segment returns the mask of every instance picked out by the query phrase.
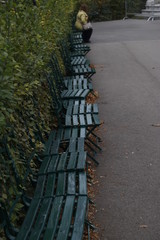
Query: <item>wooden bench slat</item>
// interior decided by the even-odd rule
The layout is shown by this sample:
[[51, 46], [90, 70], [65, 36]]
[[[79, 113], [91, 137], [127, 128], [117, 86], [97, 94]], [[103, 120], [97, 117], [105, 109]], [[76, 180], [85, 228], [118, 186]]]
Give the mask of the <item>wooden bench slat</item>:
[[87, 87], [88, 84], [88, 81], [86, 80], [84, 80], [83, 83], [83, 88], [86, 89], [87, 89], [88, 85]]
[[67, 112], [66, 113], [67, 115], [71, 115], [72, 114], [72, 110], [73, 108], [70, 104], [67, 108]]
[[84, 138], [78, 138], [78, 142], [77, 151], [80, 152], [81, 152], [83, 148], [84, 151]]
[[67, 170], [71, 170], [76, 169], [77, 155], [79, 154], [76, 152], [72, 152], [70, 155], [68, 164], [67, 169]]
[[62, 93], [64, 92], [66, 94], [63, 95], [63, 99], [64, 97], [67, 98], [71, 96], [71, 93], [72, 95], [74, 91], [72, 90], [63, 90]]
[[75, 195], [76, 193], [76, 176], [75, 172], [70, 172], [68, 175], [68, 183], [67, 194], [70, 195]]
[[77, 105], [76, 104], [73, 108], [73, 114], [76, 114], [74, 115], [78, 114], [79, 106]]
[[85, 118], [84, 114], [80, 115], [79, 114], [80, 126], [86, 126]]
[[81, 95], [84, 90], [83, 89], [79, 89], [81, 90], [78, 90], [75, 96], [76, 97], [81, 97]]
[[61, 97], [62, 99], [65, 98], [66, 92], [67, 91], [62, 91], [61, 93]]
[[35, 218], [37, 214], [41, 201], [40, 199], [33, 199], [30, 206], [26, 216], [21, 227], [19, 232], [16, 238], [16, 240], [22, 240], [22, 239], [26, 240], [28, 235], [31, 230], [33, 224], [35, 220]]
[[78, 128], [73, 128], [72, 131], [72, 133], [71, 137], [73, 138], [77, 138], [78, 136]]
[[83, 87], [82, 83], [83, 85], [83, 80], [81, 78], [78, 82], [77, 80], [77, 84], [79, 89], [83, 88]]
[[[57, 134], [57, 138], [61, 140], [59, 141], [64, 140], [69, 140], [71, 138], [75, 138], [80, 137], [85, 138], [86, 136], [86, 130], [85, 123], [81, 125], [84, 125], [80, 127], [75, 127], [73, 128], [69, 127], [63, 128], [61, 129], [60, 134]], [[70, 116], [69, 114], [68, 116]]]
[[91, 82], [88, 81], [88, 88], [91, 90], [93, 90], [93, 86]]
[[59, 151], [60, 139], [53, 141], [53, 143], [51, 147], [50, 153], [53, 154], [57, 154]]
[[87, 156], [86, 152], [80, 152], [78, 157], [77, 168], [78, 169], [85, 169], [86, 162], [86, 158]]
[[64, 130], [62, 128], [58, 128], [57, 132], [56, 130], [57, 134], [57, 138], [55, 138], [55, 140], [58, 139], [62, 139], [63, 133]]
[[[70, 128], [66, 128], [64, 131], [64, 139], [69, 139], [71, 135], [72, 129]], [[68, 116], [69, 116], [69, 115], [68, 114]]]
[[93, 124], [91, 114], [86, 114], [87, 125], [92, 125]]
[[62, 217], [60, 226], [58, 234], [56, 240], [67, 240], [68, 235], [71, 222], [72, 218], [72, 214], [73, 210], [75, 197], [71, 196], [69, 196], [66, 198], [64, 210]]
[[71, 92], [70, 97], [74, 97], [77, 96], [77, 95], [79, 91], [77, 88], [76, 90], [72, 90], [72, 94]]
[[71, 115], [66, 115], [65, 120], [65, 125], [68, 126], [72, 126], [71, 117]]
[[39, 176], [37, 180], [37, 186], [34, 193], [34, 197], [37, 198], [35, 197], [39, 198], [43, 196], [44, 188], [45, 188], [46, 176]]
[[51, 156], [49, 164], [47, 169], [45, 173], [48, 172], [46, 173], [56, 171], [57, 165], [59, 161], [59, 155], [58, 154], [56, 155]]
[[45, 196], [43, 197], [50, 197], [54, 195], [54, 191], [56, 182], [56, 174], [49, 174], [48, 177], [47, 181], [46, 188]]
[[35, 240], [39, 239], [44, 228], [47, 218], [49, 211], [52, 201], [52, 199], [50, 198], [46, 198], [41, 201], [41, 207], [38, 213], [37, 220], [36, 218], [36, 223], [35, 223], [33, 228], [31, 232], [31, 234], [29, 238], [31, 240]]
[[93, 111], [94, 113], [98, 113], [99, 112], [98, 109], [98, 105], [97, 104], [93, 104]]
[[71, 80], [67, 80], [69, 81], [65, 80], [65, 86], [68, 90], [72, 90], [73, 88], [73, 81]]
[[48, 155], [50, 152], [50, 148], [52, 144], [52, 142], [55, 137], [56, 132], [55, 131], [51, 131], [51, 133], [49, 135], [48, 141], [46, 142], [45, 147], [44, 155]]
[[58, 165], [57, 170], [58, 171], [64, 170], [66, 165], [67, 159], [67, 153], [62, 153], [62, 155], [60, 156]]
[[60, 196], [65, 194], [65, 189], [66, 185], [65, 187], [66, 183], [66, 172], [61, 173], [61, 171], [58, 175], [57, 187], [56, 188], [56, 196]]
[[64, 90], [60, 93], [62, 94], [60, 95], [62, 99], [64, 99], [70, 94], [71, 90]]
[[54, 239], [55, 237], [55, 235], [56, 231], [60, 216], [61, 212], [61, 209], [63, 201], [63, 196], [59, 196], [61, 197], [57, 197], [54, 199], [51, 211], [48, 223], [46, 229], [43, 239], [44, 240]]
[[72, 81], [73, 89], [78, 89], [77, 86], [77, 80], [75, 79], [73, 80]]
[[86, 216], [86, 212], [88, 201], [87, 197], [83, 196], [79, 196], [78, 199], [77, 207], [76, 212], [74, 224], [73, 229], [71, 240], [75, 240], [82, 239], [83, 236], [84, 226]]
[[81, 104], [80, 107], [80, 111], [79, 112], [80, 114], [84, 114], [85, 110], [85, 105]]
[[73, 126], [78, 126], [79, 124], [78, 119], [78, 115], [73, 115]]
[[50, 163], [51, 157], [49, 154], [48, 156], [44, 157], [43, 161], [42, 162], [39, 170], [38, 175], [40, 175], [47, 171], [49, 163]]
[[87, 182], [86, 173], [85, 172], [81, 172], [79, 175], [79, 194], [83, 195], [87, 195]]
[[86, 136], [86, 127], [81, 127], [80, 130], [80, 137], [85, 138]]
[[77, 143], [75, 138], [71, 138], [69, 144], [69, 152], [75, 152], [76, 151], [76, 147]]
[[93, 114], [93, 118], [95, 123], [95, 125], [99, 125], [100, 123], [99, 117], [98, 114]]
[[92, 105], [91, 104], [87, 104], [86, 107], [86, 113], [91, 113], [91, 109]]

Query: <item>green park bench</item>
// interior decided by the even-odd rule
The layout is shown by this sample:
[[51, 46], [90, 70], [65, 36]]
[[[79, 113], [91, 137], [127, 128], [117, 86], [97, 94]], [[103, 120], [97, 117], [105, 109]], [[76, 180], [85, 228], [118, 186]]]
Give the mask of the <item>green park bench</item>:
[[[67, 131], [66, 129], [85, 129], [85, 136], [83, 136], [86, 140], [86, 141], [87, 146], [91, 149], [93, 153], [97, 154], [97, 150], [101, 152], [101, 149], [96, 140], [100, 141], [100, 139], [94, 132], [95, 129], [99, 127], [101, 123], [100, 122], [98, 114], [98, 109], [97, 104], [92, 104], [80, 103], [79, 105], [79, 101], [68, 101], [68, 104], [65, 109], [63, 106], [63, 100], [62, 100], [60, 95], [56, 89], [50, 82], [51, 80], [52, 82], [52, 76], [48, 76], [47, 78], [49, 85], [52, 98], [53, 107], [54, 111], [54, 115], [57, 117], [58, 125], [60, 129], [65, 129], [63, 132]], [[94, 157], [91, 159], [98, 164], [98, 163]], [[90, 136], [94, 137], [95, 141]], [[90, 144], [87, 143], [88, 141]]]
[[68, 40], [70, 44], [71, 55], [74, 56], [78, 56], [78, 55], [82, 56], [82, 55], [84, 56], [85, 55], [91, 50], [89, 46], [83, 43], [82, 34], [82, 32], [75, 30], [77, 31], [72, 32], [69, 36]]
[[[15, 192], [11, 198], [11, 194], [7, 189], [7, 182], [3, 187], [7, 196], [8, 201], [0, 201], [0, 210], [1, 222], [0, 227], [3, 228], [7, 239], [14, 239], [18, 240], [25, 239], [48, 239], [82, 239], [89, 200], [87, 194], [86, 160], [87, 155], [82, 148], [80, 152], [74, 152], [71, 146], [75, 140], [72, 138], [72, 143], [67, 152], [58, 153], [58, 148], [54, 149], [52, 144], [52, 153], [44, 156], [39, 170], [37, 174], [34, 174], [31, 170], [30, 163], [36, 156], [36, 152], [33, 150], [28, 158], [24, 179], [21, 179], [16, 169], [16, 166], [12, 152], [6, 141], [1, 142], [0, 156], [1, 160], [1, 179], [7, 174]], [[27, 209], [23, 223], [18, 227], [12, 224], [12, 215], [18, 204], [23, 205], [23, 209], [27, 208]], [[33, 189], [33, 196], [27, 196], [27, 187], [26, 180], [31, 179], [34, 178], [35, 189]], [[23, 161], [25, 159], [19, 159], [19, 161]]]
[[[63, 87], [65, 86], [66, 88], [71, 90], [72, 89], [88, 89], [93, 90], [93, 89], [92, 85], [84, 75], [78, 75], [66, 76], [64, 77], [61, 71], [60, 67], [58, 63], [58, 58], [57, 60], [56, 54], [52, 54], [51, 61], [50, 59], [50, 64], [51, 70], [54, 75], [56, 78], [58, 82], [60, 82]], [[70, 87], [73, 86], [72, 88]], [[77, 58], [79, 58], [78, 56]]]
[[83, 77], [83, 75], [75, 77], [68, 77], [64, 79], [59, 66], [56, 56], [52, 56], [50, 63], [51, 69], [50, 78], [52, 78], [52, 81], [50, 81], [50, 84], [56, 84], [57, 88], [61, 93], [61, 97], [64, 99], [72, 99], [70, 98], [79, 99], [84, 99], [89, 93], [93, 91], [93, 88], [91, 83], [89, 83], [87, 79]]
[[82, 32], [77, 33], [79, 32], [75, 33], [73, 33], [69, 35], [69, 42], [70, 42], [74, 44], [83, 44]]
[[91, 83], [82, 75], [78, 76], [77, 74], [77, 76], [67, 77], [66, 76], [64, 80], [65, 86], [68, 90], [75, 89], [90, 89], [92, 92], [93, 88], [92, 83]]
[[[21, 118], [28, 137], [27, 143], [30, 147], [29, 152], [25, 150], [20, 138], [17, 140], [14, 134], [4, 137], [0, 142], [0, 178], [1, 182], [0, 201], [0, 232], [3, 228], [4, 238], [11, 240], [49, 240], [53, 239], [60, 240], [82, 240], [85, 226], [92, 227], [87, 218], [88, 210], [88, 206], [91, 201], [88, 197], [87, 190], [88, 167], [89, 162], [88, 157], [98, 165], [98, 161], [87, 151], [87, 147], [94, 153], [101, 149], [97, 142], [100, 138], [95, 134], [94, 130], [101, 125], [98, 114], [98, 108], [97, 104], [86, 104], [85, 100], [89, 92], [93, 90], [91, 82], [91, 76], [95, 73], [95, 69], [90, 67], [89, 62], [84, 56], [90, 49], [88, 46], [81, 43], [81, 34], [73, 33], [72, 38], [74, 42], [70, 43], [71, 52], [63, 45], [61, 51], [67, 72], [71, 75], [64, 77], [61, 71], [56, 58], [52, 56], [51, 63], [51, 72], [47, 76], [47, 81], [51, 96], [54, 116], [58, 121], [58, 127], [50, 132], [47, 142], [44, 138], [38, 125], [35, 123], [36, 129], [34, 133], [35, 141], [40, 141], [44, 144], [45, 150], [37, 153], [36, 142], [32, 141], [27, 122], [31, 119], [36, 122], [31, 113], [28, 113], [28, 119]], [[36, 99], [33, 95], [33, 100], [36, 110], [39, 111]], [[17, 167], [17, 162], [23, 167], [20, 173]], [[12, 186], [12, 191], [8, 186]], [[95, 141], [90, 137], [94, 137]]]
[[87, 79], [91, 79], [92, 76], [96, 73], [95, 68], [90, 66], [91, 65], [87, 63], [83, 64], [73, 65], [71, 63], [70, 53], [68, 47], [67, 49], [67, 45], [64, 41], [63, 43], [60, 43], [60, 49], [61, 53], [64, 63], [66, 71], [68, 74], [69, 75], [84, 75]]
[[80, 44], [72, 44], [72, 42], [70, 42], [70, 49], [71, 51], [70, 56], [74, 57], [72, 56], [77, 56], [81, 55], [79, 56], [83, 55], [84, 56], [91, 50], [89, 46], [88, 45], [79, 43]]

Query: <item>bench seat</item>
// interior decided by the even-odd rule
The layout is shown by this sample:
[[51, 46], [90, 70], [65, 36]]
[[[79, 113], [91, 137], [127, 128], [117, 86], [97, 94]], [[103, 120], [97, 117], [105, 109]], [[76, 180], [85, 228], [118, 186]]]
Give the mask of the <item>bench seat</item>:
[[84, 195], [80, 196], [70, 195], [65, 196], [59, 196], [52, 198], [52, 197], [40, 199], [32, 199], [32, 207], [30, 207], [22, 226], [19, 233], [16, 238], [16, 240], [37, 240], [39, 239], [48, 240], [57, 239], [55, 240], [70, 239], [76, 240], [78, 239], [82, 239], [85, 222], [86, 215], [88, 202], [88, 198]]
[[90, 91], [90, 89], [77, 89], [73, 90], [74, 89], [70, 90], [63, 90], [61, 94], [61, 98], [67, 100], [65, 99], [70, 99], [74, 98], [75, 100], [78, 99], [85, 99], [89, 93]]
[[65, 80], [64, 82], [67, 89], [68, 88], [70, 90], [75, 89], [73, 90], [78, 89], [86, 89], [93, 90], [93, 87], [91, 83], [86, 79], [77, 79], [79, 80], [75, 79], [71, 80], [73, 79], [69, 80]]
[[64, 78], [65, 87], [69, 90], [76, 89], [88, 89], [93, 90], [93, 88], [92, 83], [89, 82], [87, 78], [84, 77], [84, 75], [75, 75], [77, 76], [73, 76]]
[[84, 75], [87, 79], [91, 79], [92, 76], [94, 76], [92, 75], [96, 73], [95, 68], [91, 68], [90, 65], [85, 64], [85, 65], [72, 66], [72, 74], [75, 75], [73, 74], [78, 75]]
[[87, 57], [81, 56], [71, 56], [70, 59], [72, 65], [77, 65], [75, 66], [79, 65], [90, 64], [89, 60], [87, 59], [85, 58]]
[[77, 127], [75, 126], [87, 127], [87, 128], [91, 126], [95, 126], [96, 127], [100, 125], [100, 122], [98, 114], [94, 114], [86, 113], [88, 114], [72, 115], [66, 115], [65, 118], [65, 126], [68, 127]]
[[40, 169], [38, 173], [38, 175], [41, 175], [51, 173], [57, 173], [65, 171], [73, 171], [78, 170], [80, 171], [85, 170], [86, 163], [86, 159], [87, 153], [83, 151], [82, 147], [81, 150], [81, 152], [77, 152], [71, 151], [71, 147], [69, 147], [68, 152], [64, 152], [61, 154], [52, 155], [52, 151], [50, 155], [44, 157]]
[[75, 104], [73, 105], [69, 104], [67, 108], [66, 115], [72, 115], [87, 114], [98, 114], [99, 110], [98, 112], [98, 105], [96, 104]]

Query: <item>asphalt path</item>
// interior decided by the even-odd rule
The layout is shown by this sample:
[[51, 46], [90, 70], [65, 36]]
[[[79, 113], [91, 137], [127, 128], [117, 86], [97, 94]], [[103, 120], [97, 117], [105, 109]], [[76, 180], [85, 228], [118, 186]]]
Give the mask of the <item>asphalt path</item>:
[[160, 240], [160, 21], [148, 22], [144, 20], [121, 20], [117, 21], [94, 23], [93, 25], [94, 31], [91, 40], [91, 52], [87, 55], [91, 62], [95, 64], [97, 73], [93, 77], [93, 86], [99, 93], [99, 114], [101, 119], [104, 123], [100, 130], [100, 134], [103, 140], [102, 146], [104, 151], [97, 156], [100, 163], [96, 171], [98, 182], [95, 200], [97, 208], [97, 212], [95, 218], [100, 227], [100, 239], [105, 240]]

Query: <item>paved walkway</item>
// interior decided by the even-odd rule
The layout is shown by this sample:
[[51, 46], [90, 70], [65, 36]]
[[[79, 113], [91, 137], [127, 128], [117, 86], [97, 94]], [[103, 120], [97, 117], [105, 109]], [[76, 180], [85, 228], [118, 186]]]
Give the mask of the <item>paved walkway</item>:
[[98, 101], [99, 105], [100, 117], [104, 122], [101, 132], [103, 140], [103, 153], [99, 157], [100, 165], [97, 169], [97, 177], [99, 181], [98, 191], [96, 195], [97, 214], [95, 215], [97, 222], [101, 224], [100, 235], [100, 240], [160, 240], [160, 21], [148, 22], [141, 20], [116, 21], [99, 23], [94, 23], [94, 32], [91, 45], [92, 50], [88, 55], [92, 63], [96, 65], [97, 74], [93, 78], [93, 86], [98, 90], [100, 97]]

